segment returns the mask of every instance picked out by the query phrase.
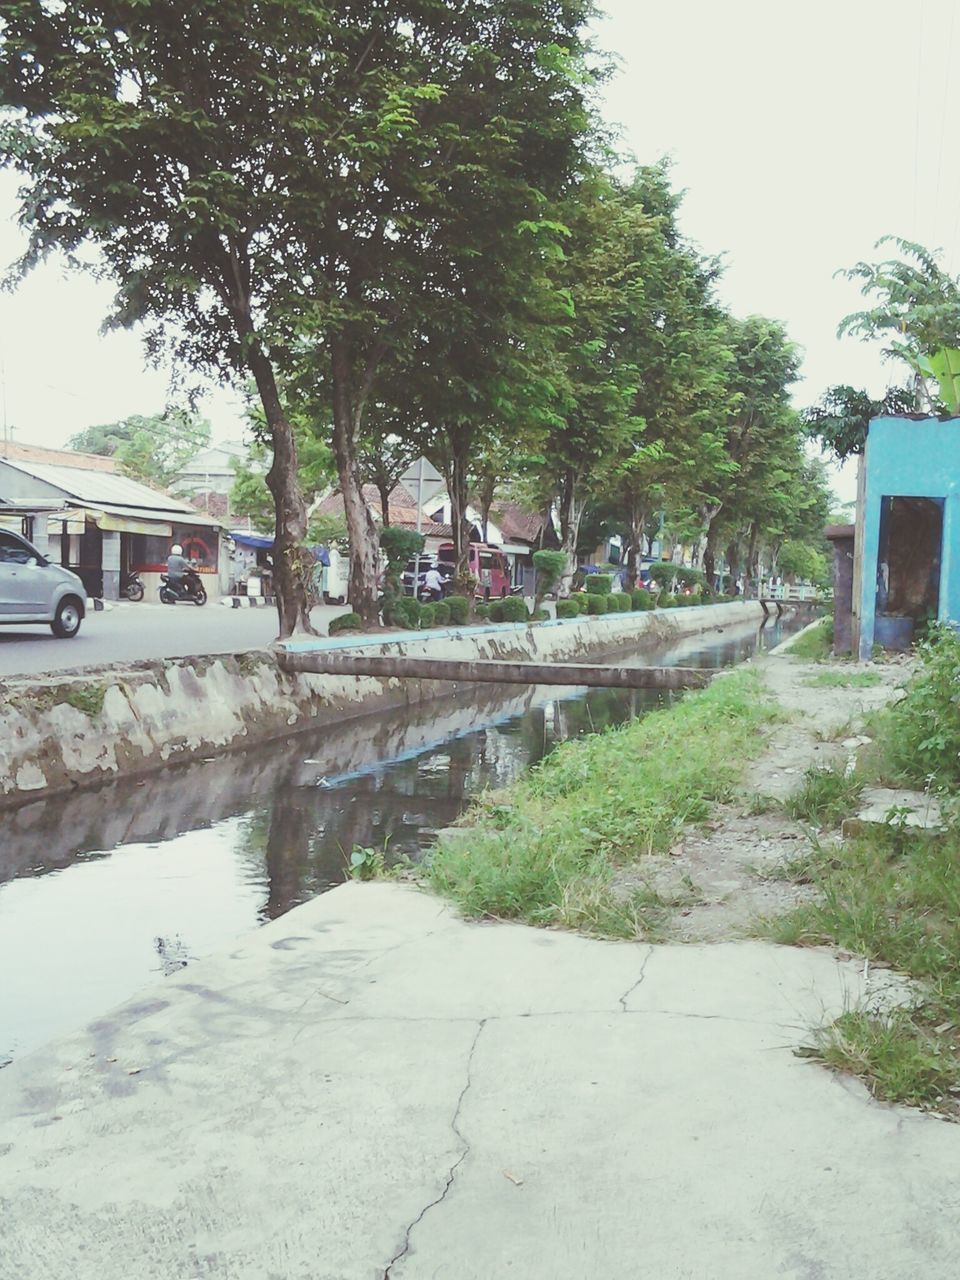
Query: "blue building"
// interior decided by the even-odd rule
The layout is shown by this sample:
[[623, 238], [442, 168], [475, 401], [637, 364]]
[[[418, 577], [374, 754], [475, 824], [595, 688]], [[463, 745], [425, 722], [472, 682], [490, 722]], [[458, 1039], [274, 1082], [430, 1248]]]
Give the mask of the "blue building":
[[960, 419], [946, 420], [881, 417], [871, 420], [861, 469], [853, 591], [853, 648], [862, 661], [870, 658], [874, 644], [895, 649], [908, 648], [918, 628], [931, 619], [960, 623]]

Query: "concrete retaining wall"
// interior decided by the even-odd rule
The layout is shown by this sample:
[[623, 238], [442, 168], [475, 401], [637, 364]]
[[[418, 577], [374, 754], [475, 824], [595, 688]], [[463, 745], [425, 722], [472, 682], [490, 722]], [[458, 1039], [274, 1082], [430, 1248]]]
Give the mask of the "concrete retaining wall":
[[[270, 650], [247, 653], [138, 663], [126, 668], [93, 668], [49, 678], [40, 686], [33, 680], [6, 680], [0, 687], [0, 807], [20, 804], [48, 793], [157, 768], [170, 762], [209, 755], [379, 709], [416, 704], [452, 691], [449, 682], [285, 674]], [[507, 624], [416, 633], [396, 633], [374, 644], [366, 637], [337, 637], [321, 642], [292, 642], [290, 648], [325, 647], [438, 658], [566, 661], [659, 645], [679, 637], [763, 617], [761, 607], [753, 601], [728, 604], [546, 623], [531, 626]]]

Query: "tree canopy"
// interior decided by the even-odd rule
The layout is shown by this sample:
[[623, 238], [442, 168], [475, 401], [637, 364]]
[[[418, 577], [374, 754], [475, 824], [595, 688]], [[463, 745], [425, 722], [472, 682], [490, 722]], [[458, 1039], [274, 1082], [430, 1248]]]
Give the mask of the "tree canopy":
[[210, 423], [181, 409], [174, 409], [158, 415], [132, 415], [116, 423], [97, 425], [86, 428], [69, 439], [67, 447], [74, 450], [115, 457], [122, 471], [133, 478], [162, 489], [168, 489], [196, 454], [210, 443], [211, 433]]

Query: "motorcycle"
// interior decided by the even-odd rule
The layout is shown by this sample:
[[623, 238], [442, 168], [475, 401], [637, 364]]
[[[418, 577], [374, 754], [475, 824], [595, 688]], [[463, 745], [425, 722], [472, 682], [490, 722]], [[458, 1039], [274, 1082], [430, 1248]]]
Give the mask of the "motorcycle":
[[207, 594], [199, 574], [191, 568], [180, 582], [170, 582], [168, 574], [161, 574], [160, 599], [164, 604], [175, 604], [181, 601], [201, 606], [205, 605], [207, 601]]
[[133, 570], [124, 580], [121, 587], [121, 593], [124, 598], [136, 602], [141, 601], [144, 596], [144, 586], [137, 572]]

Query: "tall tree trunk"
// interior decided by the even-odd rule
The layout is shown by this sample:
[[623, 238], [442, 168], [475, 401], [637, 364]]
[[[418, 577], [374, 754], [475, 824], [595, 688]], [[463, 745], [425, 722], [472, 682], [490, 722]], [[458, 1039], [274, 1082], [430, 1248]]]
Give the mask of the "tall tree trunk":
[[716, 565], [716, 557], [720, 536], [720, 532], [715, 516], [708, 530], [703, 552], [703, 567], [709, 590], [713, 589]]
[[331, 361], [333, 388], [333, 424], [332, 443], [344, 505], [349, 545], [349, 603], [367, 626], [376, 625], [379, 617], [377, 599], [378, 539], [376, 525], [363, 497], [359, 472], [357, 443], [358, 429], [352, 391], [352, 369], [349, 349], [343, 339], [335, 338], [331, 345]]
[[387, 481], [379, 478], [376, 483], [381, 507], [382, 526], [386, 528], [390, 526], [390, 512], [389, 505], [390, 495], [394, 486]]
[[728, 546], [725, 553], [729, 572], [729, 576], [727, 584], [728, 594], [734, 594], [735, 585], [740, 575], [740, 544], [735, 538]]
[[477, 494], [481, 512], [481, 527], [482, 539], [485, 544], [489, 541], [489, 522], [490, 512], [495, 494], [495, 478], [491, 476], [484, 476], [479, 485]]
[[636, 582], [639, 570], [639, 561], [642, 549], [643, 530], [646, 522], [646, 517], [638, 501], [634, 498], [630, 498], [626, 504], [625, 523], [629, 542], [627, 560], [627, 571], [631, 589]]
[[752, 522], [750, 529], [746, 563], [747, 575], [759, 577], [759, 567], [757, 563], [757, 554], [759, 535], [759, 527], [757, 522]]
[[275, 514], [275, 533], [272, 553], [274, 589], [279, 621], [279, 639], [283, 640], [297, 633], [316, 634], [310, 622], [307, 586], [313, 559], [304, 546], [307, 523], [305, 504], [299, 488], [297, 450], [293, 432], [282, 406], [272, 364], [253, 336], [251, 327], [248, 359], [271, 435], [272, 463], [265, 479], [274, 500]]
[[577, 547], [584, 505], [579, 495], [576, 472], [570, 467], [564, 475], [561, 482], [558, 516], [560, 525], [560, 549], [567, 554], [567, 567], [562, 576], [558, 596], [569, 596], [571, 582], [575, 571]]
[[468, 501], [467, 453], [464, 441], [455, 429], [448, 432], [450, 459], [446, 477], [451, 505], [451, 520], [457, 576], [467, 573], [470, 533], [466, 512]]

